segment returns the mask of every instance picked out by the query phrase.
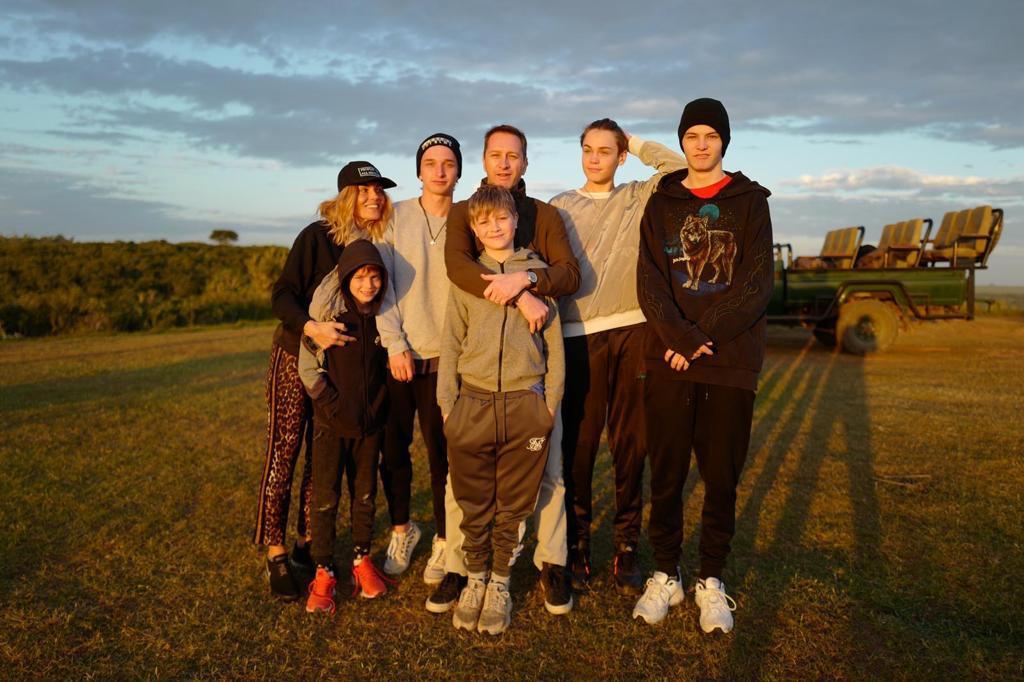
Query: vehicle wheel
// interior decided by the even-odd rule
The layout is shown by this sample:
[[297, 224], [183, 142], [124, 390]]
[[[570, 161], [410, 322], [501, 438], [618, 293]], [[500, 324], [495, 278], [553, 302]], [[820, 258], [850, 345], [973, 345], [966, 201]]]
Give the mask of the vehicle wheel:
[[898, 335], [899, 319], [891, 307], [882, 301], [872, 300], [859, 300], [845, 304], [841, 307], [836, 329], [836, 339], [840, 340], [843, 350], [858, 355], [884, 351], [892, 345]]
[[814, 337], [819, 343], [828, 348], [833, 348], [837, 345], [836, 326], [836, 319], [831, 319], [820, 323], [811, 330]]

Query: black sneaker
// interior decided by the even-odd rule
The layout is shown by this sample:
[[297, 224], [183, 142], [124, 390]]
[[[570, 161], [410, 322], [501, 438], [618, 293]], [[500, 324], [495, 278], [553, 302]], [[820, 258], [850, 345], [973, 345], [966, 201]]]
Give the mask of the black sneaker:
[[563, 615], [568, 613], [572, 610], [573, 602], [569, 581], [565, 567], [544, 562], [540, 580], [544, 594], [544, 604], [547, 611], [554, 615]]
[[468, 583], [467, 577], [454, 572], [447, 572], [440, 584], [425, 602], [426, 611], [433, 613], [443, 613], [449, 611], [458, 600], [463, 589]]
[[294, 545], [290, 558], [293, 566], [308, 574], [311, 578], [315, 572], [316, 567], [311, 557], [310, 547], [310, 543], [308, 542], [301, 547]]
[[271, 594], [280, 600], [288, 602], [295, 601], [300, 595], [299, 589], [288, 562], [288, 554], [282, 554], [275, 557], [267, 559], [266, 564]]
[[588, 591], [590, 588], [591, 574], [591, 568], [589, 548], [585, 545], [580, 545], [570, 550], [570, 557], [572, 588], [577, 591]]
[[635, 549], [631, 546], [625, 545], [615, 554], [613, 562], [613, 577], [616, 590], [621, 594], [638, 595], [643, 591], [643, 579]]

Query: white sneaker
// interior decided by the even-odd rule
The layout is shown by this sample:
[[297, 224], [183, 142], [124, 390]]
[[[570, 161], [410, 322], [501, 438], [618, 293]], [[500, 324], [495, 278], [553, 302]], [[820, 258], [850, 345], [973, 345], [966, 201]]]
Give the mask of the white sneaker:
[[662, 621], [668, 613], [669, 607], [680, 604], [684, 598], [684, 594], [677, 576], [670, 577], [664, 572], [656, 571], [651, 578], [647, 580], [644, 592], [636, 604], [632, 615], [634, 619], [641, 618], [649, 624], [656, 624]]
[[492, 581], [488, 584], [478, 622], [478, 632], [496, 635], [503, 633], [508, 627], [510, 623], [512, 606], [511, 598], [507, 587], [504, 583]]
[[390, 575], [399, 575], [408, 569], [414, 549], [421, 537], [420, 530], [415, 522], [410, 522], [408, 530], [404, 533], [392, 532], [383, 568], [384, 572]]
[[432, 586], [436, 586], [440, 584], [444, 578], [446, 573], [445, 566], [445, 559], [446, 541], [435, 534], [433, 538], [430, 558], [428, 560], [423, 572], [423, 579], [426, 584]]
[[487, 587], [483, 580], [470, 578], [466, 586], [462, 591], [453, 614], [453, 624], [456, 629], [475, 630], [479, 620]]
[[710, 577], [704, 580], [698, 580], [695, 589], [695, 601], [700, 610], [700, 626], [703, 631], [710, 634], [714, 629], [718, 628], [724, 633], [730, 632], [735, 624], [732, 613], [737, 607], [736, 602], [726, 593], [724, 584], [718, 578]]

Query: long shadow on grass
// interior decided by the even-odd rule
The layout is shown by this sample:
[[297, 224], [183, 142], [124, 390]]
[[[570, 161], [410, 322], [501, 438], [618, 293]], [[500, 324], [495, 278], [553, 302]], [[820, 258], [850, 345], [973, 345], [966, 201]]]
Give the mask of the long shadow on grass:
[[[874, 485], [874, 454], [870, 438], [869, 416], [861, 359], [818, 351], [803, 353], [792, 369], [793, 393], [777, 395], [772, 411], [782, 417], [775, 423], [762, 419], [755, 430], [751, 452], [764, 463], [738, 518], [734, 555], [736, 567], [728, 578], [743, 596], [729, 661], [732, 669], [760, 671], [773, 642], [773, 631], [788, 600], [787, 592], [801, 576], [832, 584], [838, 572], [850, 570], [850, 583], [866, 584], [879, 569], [881, 528], [878, 503]], [[804, 538], [826, 457], [834, 457], [845, 463], [851, 501], [853, 548], [850, 556], [825, 551]], [[786, 501], [771, 532], [771, 544], [764, 551], [754, 552], [764, 503], [771, 492], [785, 496]], [[785, 460], [797, 457], [787, 490], [773, 489]], [[756, 583], [748, 580], [752, 571], [757, 575]], [[854, 632], [862, 630], [855, 621]]]
[[128, 399], [158, 389], [179, 387], [198, 377], [217, 376], [251, 370], [265, 362], [265, 353], [261, 351], [214, 355], [123, 371], [104, 371], [91, 375], [64, 380], [48, 380], [5, 387], [0, 405], [0, 415], [61, 405]]

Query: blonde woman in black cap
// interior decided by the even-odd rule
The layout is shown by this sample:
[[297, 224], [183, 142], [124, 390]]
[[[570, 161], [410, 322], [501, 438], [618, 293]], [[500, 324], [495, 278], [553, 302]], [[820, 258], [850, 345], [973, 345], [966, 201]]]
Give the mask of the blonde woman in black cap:
[[[367, 161], [354, 161], [342, 168], [337, 177], [338, 194], [318, 205], [320, 218], [302, 230], [293, 244], [282, 273], [272, 289], [272, 310], [281, 321], [274, 334], [266, 387], [268, 406], [268, 437], [253, 542], [267, 548], [267, 571], [272, 595], [286, 601], [295, 601], [300, 595], [299, 583], [293, 568], [303, 569], [311, 576], [313, 568], [308, 545], [311, 487], [311, 405], [299, 379], [298, 359], [300, 337], [305, 333], [324, 349], [353, 341], [342, 323], [313, 321], [308, 313], [313, 293], [326, 275], [336, 267], [345, 245], [359, 238], [380, 239], [392, 213], [391, 203], [384, 190], [396, 186]], [[308, 454], [303, 467], [296, 541], [290, 564], [285, 541], [293, 474], [305, 439]]]

